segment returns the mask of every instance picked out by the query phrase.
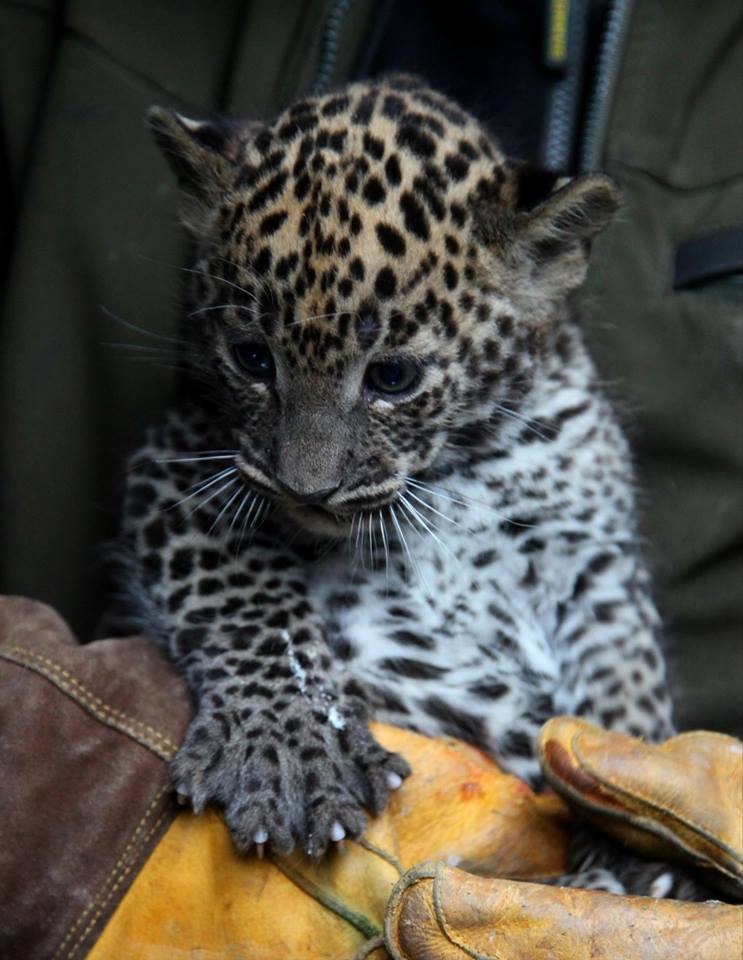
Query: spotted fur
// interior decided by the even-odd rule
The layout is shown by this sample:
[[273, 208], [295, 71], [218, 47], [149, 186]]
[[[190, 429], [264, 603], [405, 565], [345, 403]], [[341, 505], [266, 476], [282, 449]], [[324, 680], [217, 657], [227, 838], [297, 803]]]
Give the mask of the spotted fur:
[[[526, 173], [506, 160], [492, 135], [458, 107], [409, 77], [358, 84], [294, 104], [271, 125], [192, 121], [156, 108], [151, 125], [184, 190], [184, 219], [196, 242], [185, 311], [186, 358], [203, 388], [194, 404], [171, 414], [131, 461], [125, 516], [129, 585], [145, 623], [185, 672], [198, 712], [173, 767], [174, 785], [200, 809], [208, 802], [220, 804], [239, 847], [268, 841], [281, 851], [299, 843], [313, 854], [364, 827], [363, 806], [378, 812], [409, 769], [404, 760], [384, 751], [367, 732], [368, 716], [433, 735], [449, 734], [476, 744], [522, 778], [538, 778], [533, 744], [540, 724], [555, 713], [573, 713], [656, 741], [672, 732], [671, 715], [648, 576], [638, 552], [628, 448], [571, 316], [568, 296], [584, 279], [590, 241], [618, 205], [614, 187], [604, 176], [585, 177], [528, 204]], [[377, 391], [368, 373], [374, 364], [412, 374], [412, 382], [398, 394]], [[256, 343], [268, 358], [268, 376], [254, 369]]]

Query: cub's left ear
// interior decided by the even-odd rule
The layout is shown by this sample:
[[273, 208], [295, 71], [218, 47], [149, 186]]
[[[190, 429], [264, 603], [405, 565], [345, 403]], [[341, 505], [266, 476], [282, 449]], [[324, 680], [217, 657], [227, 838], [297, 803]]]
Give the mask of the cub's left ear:
[[176, 176], [184, 198], [182, 213], [187, 226], [197, 233], [204, 215], [233, 184], [241, 141], [241, 129], [237, 123], [223, 119], [207, 120], [195, 120], [170, 110], [155, 106], [148, 111], [147, 120], [155, 141]]
[[533, 275], [552, 297], [563, 296], [582, 283], [586, 273], [588, 255], [592, 239], [607, 226], [620, 205], [620, 193], [611, 178], [597, 174], [576, 179], [550, 194], [540, 203], [527, 212], [516, 213], [512, 222], [519, 256], [527, 255], [533, 266]]

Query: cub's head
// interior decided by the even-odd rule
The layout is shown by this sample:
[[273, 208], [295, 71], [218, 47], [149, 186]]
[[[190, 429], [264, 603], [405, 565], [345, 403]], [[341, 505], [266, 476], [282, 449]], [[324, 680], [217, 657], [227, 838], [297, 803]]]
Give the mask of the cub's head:
[[522, 203], [528, 181], [522, 169], [508, 163], [487, 131], [452, 103], [409, 78], [352, 85], [336, 93], [298, 102], [271, 124], [194, 120], [154, 107], [149, 124], [184, 191], [183, 219], [195, 239], [196, 255], [189, 277], [187, 330], [193, 361], [216, 389], [225, 423], [233, 434], [240, 468], [251, 486], [281, 502], [303, 525], [323, 533], [338, 532], [354, 514], [391, 502], [405, 482], [452, 455], [452, 436], [491, 418], [498, 405], [516, 408], [532, 387], [554, 321], [565, 298], [584, 278], [588, 244], [617, 208], [616, 192], [608, 179], [596, 176], [575, 181], [526, 210]]

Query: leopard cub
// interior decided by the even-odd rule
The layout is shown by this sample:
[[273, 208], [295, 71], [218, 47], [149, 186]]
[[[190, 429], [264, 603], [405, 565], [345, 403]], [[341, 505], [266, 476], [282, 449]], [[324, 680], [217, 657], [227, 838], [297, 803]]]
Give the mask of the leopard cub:
[[635, 535], [632, 472], [625, 440], [601, 388], [570, 309], [568, 296], [583, 282], [591, 240], [609, 221], [618, 204], [615, 187], [600, 174], [577, 179], [530, 204], [531, 182], [524, 167], [507, 161], [491, 134], [459, 107], [411, 77], [359, 83], [294, 104], [272, 124], [194, 120], [155, 107], [148, 121], [183, 190], [183, 220], [194, 241], [183, 321], [184, 356], [200, 389], [152, 432], [129, 466], [124, 523], [129, 593], [136, 601], [136, 616], [184, 672], [197, 712], [172, 769], [174, 786], [197, 809], [218, 804], [240, 849], [268, 843], [280, 853], [298, 845], [316, 857], [341, 838], [360, 836], [366, 811], [378, 812], [409, 772], [408, 764], [376, 743], [367, 726], [370, 716], [431, 735], [449, 734], [474, 743], [522, 778], [538, 777], [533, 741], [541, 724], [554, 713], [572, 713], [655, 740], [672, 732], [656, 616]]

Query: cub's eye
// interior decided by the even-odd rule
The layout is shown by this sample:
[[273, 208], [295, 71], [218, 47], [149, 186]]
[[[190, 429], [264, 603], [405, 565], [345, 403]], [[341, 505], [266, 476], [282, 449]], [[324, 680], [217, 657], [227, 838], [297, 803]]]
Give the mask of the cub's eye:
[[231, 352], [236, 363], [243, 371], [255, 379], [268, 382], [274, 378], [275, 367], [271, 351], [265, 343], [257, 342], [248, 342], [236, 343], [231, 346]]
[[369, 365], [366, 374], [366, 382], [368, 387], [377, 393], [386, 394], [400, 394], [411, 389], [419, 381], [421, 374], [420, 366], [414, 360], [405, 358], [375, 362]]

